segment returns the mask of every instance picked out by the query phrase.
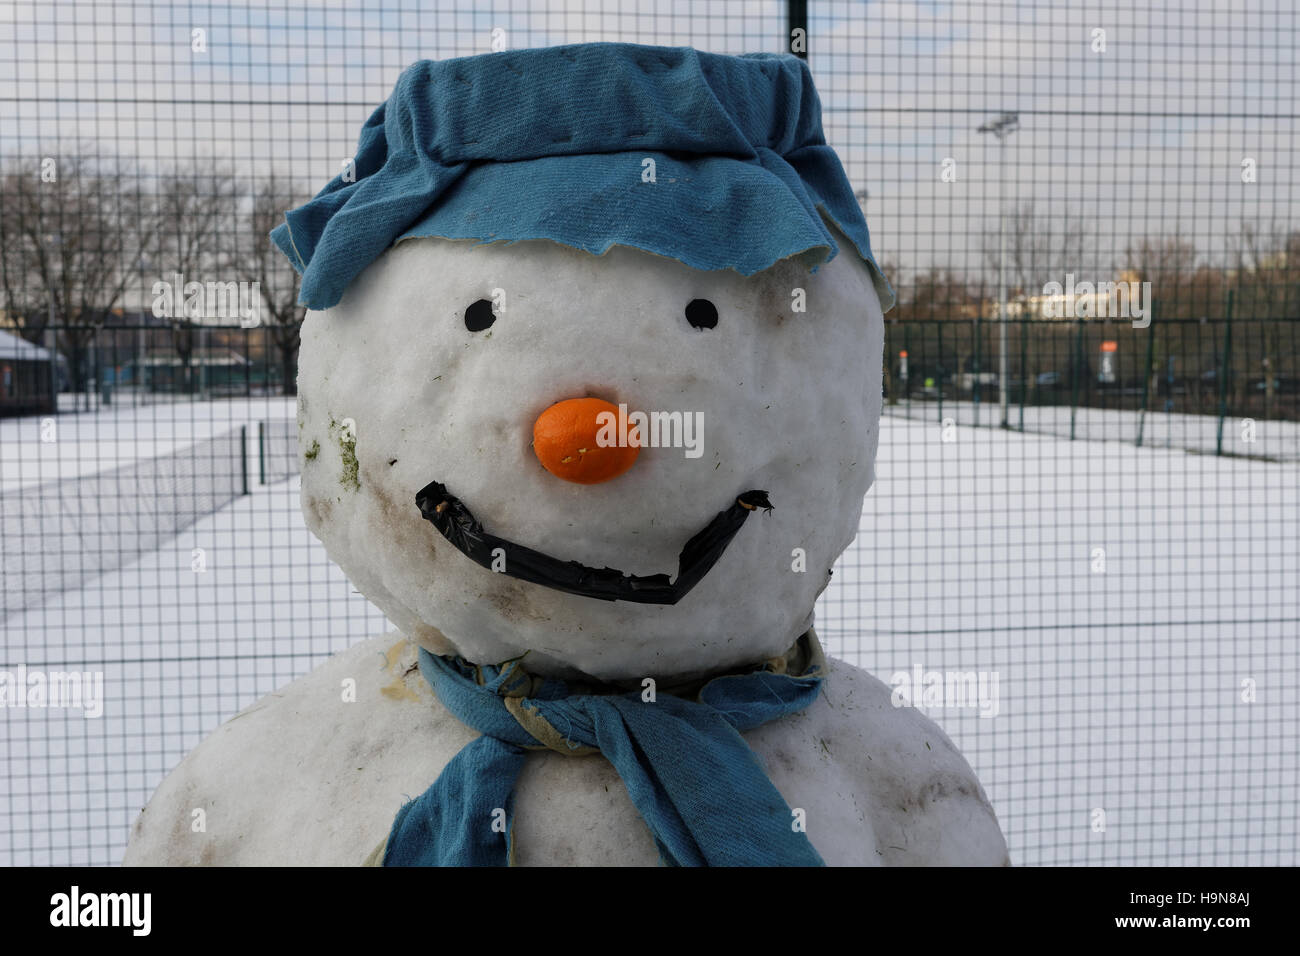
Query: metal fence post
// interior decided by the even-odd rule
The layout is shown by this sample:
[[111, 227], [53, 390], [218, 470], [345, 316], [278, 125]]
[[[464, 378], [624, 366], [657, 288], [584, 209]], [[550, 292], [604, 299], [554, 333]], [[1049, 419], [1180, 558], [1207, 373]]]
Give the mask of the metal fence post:
[[943, 400], [943, 330], [944, 324], [943, 320], [939, 320], [937, 324], [938, 346], [938, 360], [936, 372], [936, 386], [938, 397], [938, 414], [940, 425], [943, 420], [942, 410]]
[[49, 317], [45, 335], [45, 341], [50, 360], [49, 373], [51, 396], [51, 414], [57, 415], [59, 410], [59, 389], [57, 335], [57, 330], [54, 324], [54, 313], [53, 298], [51, 297], [49, 307]]
[[1145, 421], [1149, 406], [1149, 394], [1153, 368], [1155, 317], [1156, 306], [1153, 302], [1150, 306], [1151, 312], [1151, 320], [1148, 326], [1148, 339], [1143, 379], [1142, 399], [1136, 438], [1135, 447], [1142, 447]]
[[[907, 378], [903, 379], [902, 384], [905, 394], [906, 401], [905, 404], [907, 417], [910, 421], [911, 401], [910, 403], [911, 381], [911, 371], [909, 366]], [[908, 362], [910, 367], [911, 360], [910, 339], [910, 324], [904, 321], [903, 326], [903, 352], [906, 353]]]
[[[806, 47], [807, 41], [807, 0], [787, 0], [787, 35], [785, 43], [786, 50], [801, 59], [807, 59]], [[792, 42], [795, 30], [802, 30], [803, 44], [796, 48]]]
[[265, 450], [266, 446], [265, 429], [265, 421], [258, 421], [258, 440], [259, 446], [258, 450], [259, 466], [259, 485], [266, 485], [266, 457]]
[[242, 488], [242, 495], [249, 495], [247, 449], [247, 427], [245, 425], [240, 427], [240, 461]]
[[1026, 317], [1022, 313], [1021, 328], [1020, 384], [1019, 405], [1019, 430], [1023, 435], [1024, 429], [1024, 415], [1025, 393], [1027, 389], [1027, 373], [1026, 369], [1028, 325]]
[[1223, 433], [1224, 423], [1227, 411], [1227, 380], [1229, 376], [1229, 364], [1231, 360], [1231, 334], [1234, 292], [1230, 288], [1227, 294], [1227, 302], [1225, 316], [1225, 327], [1222, 357], [1218, 374], [1219, 382], [1219, 394], [1218, 421], [1216, 445], [1216, 455], [1223, 455]]
[[1074, 340], [1070, 342], [1069, 361], [1069, 372], [1071, 383], [1071, 400], [1070, 441], [1076, 440], [1076, 423], [1078, 395], [1079, 368], [1083, 360], [1082, 352], [1083, 346], [1083, 319], [1078, 319], [1077, 344]]

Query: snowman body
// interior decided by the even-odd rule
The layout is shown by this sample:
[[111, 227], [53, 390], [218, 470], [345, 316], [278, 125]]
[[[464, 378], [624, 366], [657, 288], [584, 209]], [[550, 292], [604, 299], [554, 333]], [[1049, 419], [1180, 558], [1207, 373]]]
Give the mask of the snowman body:
[[[814, 272], [791, 259], [753, 275], [692, 269], [673, 259], [618, 245], [599, 257], [552, 242], [483, 243], [422, 238], [401, 241], [368, 267], [333, 308], [310, 313], [304, 327], [299, 379], [303, 514], [353, 583], [402, 631], [359, 644], [220, 727], [169, 776], [135, 826], [125, 862], [163, 864], [358, 864], [384, 839], [399, 807], [425, 789], [476, 733], [443, 708], [415, 665], [417, 648], [486, 665], [523, 657], [531, 673], [631, 688], [702, 679], [780, 655], [811, 626], [813, 604], [858, 528], [862, 499], [873, 481], [880, 409], [883, 320], [872, 272], [860, 258], [841, 254]], [[978, 780], [942, 731], [915, 709], [895, 706], [888, 687], [856, 667], [834, 661], [813, 706], [743, 734], [815, 849], [830, 864], [1004, 864], [1006, 843]], [[600, 754], [578, 756], [532, 752], [516, 785], [514, 838], [517, 864], [655, 864], [657, 849], [613, 768]], [[594, 569], [614, 568], [628, 575], [673, 574], [685, 542], [748, 489], [763, 489], [774, 508], [751, 515], [692, 589], [673, 604], [612, 601], [520, 579], [504, 567], [479, 566], [419, 513], [415, 494], [435, 480], [466, 504], [487, 531], [507, 541]], [[535, 423], [551, 406], [574, 398], [597, 398], [668, 423], [625, 473], [593, 485], [566, 481], [543, 466], [533, 445]], [[206, 832], [191, 831], [192, 810], [205, 809]]]
[[[297, 681], [255, 703], [212, 734], [167, 777], [134, 825], [124, 864], [174, 866], [351, 866], [360, 864], [386, 838], [398, 807], [423, 791], [476, 733], [442, 708], [415, 666], [414, 644], [389, 633], [355, 645]], [[890, 687], [858, 668], [834, 660], [822, 694], [809, 710], [743, 734], [772, 781], [806, 828], [809, 840], [829, 866], [1006, 866], [1007, 849], [996, 818], [973, 772], [942, 731], [916, 709], [892, 706]], [[531, 755], [515, 789], [516, 865], [656, 866], [657, 850], [614, 768], [600, 755], [572, 757], [542, 751]], [[356, 702], [340, 703], [340, 688], [345, 680], [356, 680]], [[204, 809], [206, 832], [193, 832], [194, 809]]]

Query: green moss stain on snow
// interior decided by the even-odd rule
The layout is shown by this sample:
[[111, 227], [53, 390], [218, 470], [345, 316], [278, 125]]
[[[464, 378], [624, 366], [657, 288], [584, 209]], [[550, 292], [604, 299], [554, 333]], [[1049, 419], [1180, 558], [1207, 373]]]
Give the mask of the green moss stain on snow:
[[340, 480], [345, 489], [353, 491], [359, 490], [360, 486], [358, 474], [359, 470], [358, 462], [355, 453], [355, 440], [340, 439], [340, 443], [343, 467], [343, 471]]
[[360, 487], [359, 476], [359, 465], [356, 455], [355, 448], [356, 442], [354, 430], [345, 427], [331, 416], [329, 427], [330, 435], [336, 437], [339, 444], [342, 467], [340, 478], [340, 483], [345, 490], [358, 491]]

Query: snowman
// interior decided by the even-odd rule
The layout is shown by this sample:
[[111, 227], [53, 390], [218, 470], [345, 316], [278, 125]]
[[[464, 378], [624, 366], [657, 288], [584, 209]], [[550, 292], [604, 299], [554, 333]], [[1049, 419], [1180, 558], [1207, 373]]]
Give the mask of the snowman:
[[813, 626], [813, 604], [857, 531], [864, 496], [872, 484], [881, 410], [883, 317], [894, 296], [871, 256], [867, 228], [841, 165], [822, 137], [819, 102], [805, 64], [789, 55], [722, 56], [679, 48], [597, 43], [416, 63], [364, 127], [354, 163], [272, 234], [304, 278], [299, 410], [303, 515], [334, 561], [399, 630], [356, 645], [222, 725], [166, 778], [133, 828], [127, 864], [409, 865], [1005, 865], [1007, 846], [981, 784], [942, 730], [870, 674], [824, 655]]

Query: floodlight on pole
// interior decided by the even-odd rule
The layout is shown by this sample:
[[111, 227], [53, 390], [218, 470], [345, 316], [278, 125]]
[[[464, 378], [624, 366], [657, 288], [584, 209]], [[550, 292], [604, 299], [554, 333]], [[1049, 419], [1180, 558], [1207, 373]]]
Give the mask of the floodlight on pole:
[[[1002, 429], [1008, 428], [1007, 347], [1007, 310], [1005, 280], [1005, 213], [1003, 205], [1003, 195], [1005, 188], [1005, 162], [1000, 148], [999, 153], [999, 256], [998, 260], [1000, 345], [999, 368], [1000, 412]], [[1007, 112], [977, 127], [977, 133], [990, 133], [996, 137], [1001, 148], [1009, 135], [1019, 129], [1019, 114]], [[1025, 387], [1022, 381], [1021, 389]]]
[[998, 117], [983, 124], [976, 131], [982, 133], [991, 132], [1001, 140], [1019, 128], [1018, 113], [1003, 113]]

